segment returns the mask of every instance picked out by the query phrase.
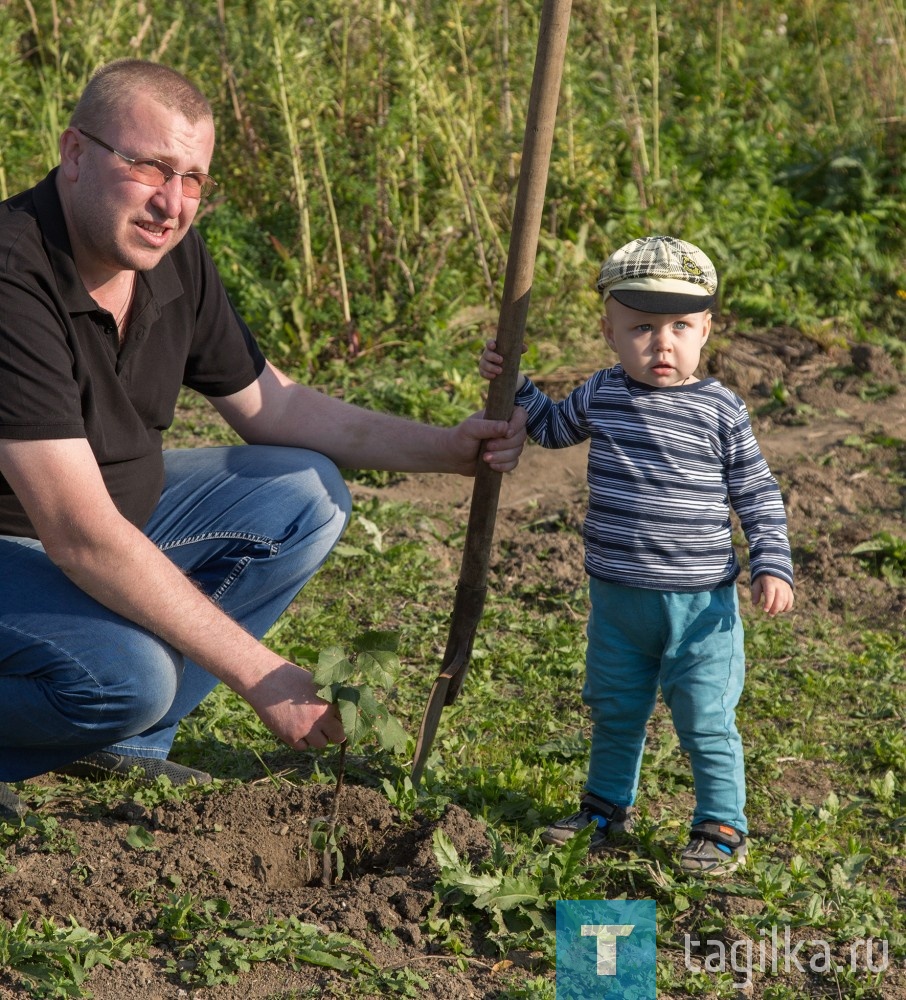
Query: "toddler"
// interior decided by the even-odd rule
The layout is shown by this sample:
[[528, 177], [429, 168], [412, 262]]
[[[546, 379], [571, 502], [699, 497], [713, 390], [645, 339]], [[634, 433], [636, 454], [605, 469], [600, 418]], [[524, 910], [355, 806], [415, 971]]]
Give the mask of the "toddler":
[[[743, 749], [734, 716], [744, 679], [743, 635], [735, 583], [741, 569], [731, 538], [730, 507], [738, 514], [750, 551], [751, 599], [772, 617], [793, 607], [793, 576], [785, 513], [780, 491], [754, 438], [744, 401], [715, 379], [696, 376], [703, 347], [708, 339], [717, 286], [716, 268], [700, 248], [670, 236], [638, 238], [610, 255], [596, 281], [604, 301], [603, 336], [620, 360], [615, 366], [597, 371], [563, 401], [556, 404], [520, 372], [515, 402], [527, 410], [529, 437], [546, 448], [566, 447], [590, 439], [588, 467], [589, 499], [584, 526], [585, 566], [590, 578], [590, 614], [583, 698], [593, 723], [588, 778], [577, 812], [552, 824], [542, 835], [543, 842], [559, 845], [593, 822], [592, 849], [630, 828], [648, 722], [659, 686], [692, 769], [696, 799], [690, 838], [679, 859], [683, 870], [714, 875], [730, 872], [744, 862], [747, 853]], [[480, 359], [480, 375], [491, 380], [503, 370], [493, 341], [489, 341]]]

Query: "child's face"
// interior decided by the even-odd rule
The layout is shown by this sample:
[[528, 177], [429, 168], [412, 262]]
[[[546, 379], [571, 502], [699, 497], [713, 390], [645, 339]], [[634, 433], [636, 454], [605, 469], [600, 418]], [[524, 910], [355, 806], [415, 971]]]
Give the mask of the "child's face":
[[609, 298], [606, 303], [606, 313], [602, 321], [603, 334], [609, 346], [616, 352], [625, 371], [637, 382], [660, 388], [696, 382], [695, 372], [700, 362], [701, 352], [710, 332], [711, 324], [711, 312], [690, 313], [683, 315], [656, 314], [637, 311]]

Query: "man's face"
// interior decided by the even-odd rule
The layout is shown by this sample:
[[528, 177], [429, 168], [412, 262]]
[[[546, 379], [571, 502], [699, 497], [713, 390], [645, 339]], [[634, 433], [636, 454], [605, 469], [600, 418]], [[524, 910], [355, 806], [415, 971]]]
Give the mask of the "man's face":
[[711, 318], [709, 311], [679, 315], [648, 313], [634, 310], [609, 297], [606, 304], [606, 314], [603, 320], [603, 333], [608, 344], [616, 352], [625, 371], [635, 380], [646, 385], [662, 388], [698, 381], [695, 372], [700, 362], [701, 352], [710, 332]]
[[[97, 287], [123, 270], [150, 270], [184, 238], [199, 208], [199, 199], [183, 196], [182, 179], [174, 175], [167, 183], [152, 187], [136, 179], [123, 159], [84, 136], [78, 129], [67, 129], [61, 142], [64, 204], [77, 266], [87, 285]], [[214, 125], [208, 118], [193, 123], [150, 98], [139, 94], [127, 114], [92, 134], [130, 158], [162, 160], [179, 172], [208, 172], [214, 147]]]

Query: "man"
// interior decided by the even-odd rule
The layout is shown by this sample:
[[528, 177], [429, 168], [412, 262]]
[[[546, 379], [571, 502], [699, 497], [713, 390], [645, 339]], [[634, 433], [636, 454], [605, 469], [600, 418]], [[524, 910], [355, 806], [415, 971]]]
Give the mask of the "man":
[[[248, 701], [273, 733], [292, 748], [320, 748], [345, 737], [334, 708], [316, 696], [310, 673], [282, 659], [258, 641], [328, 555], [346, 525], [351, 502], [337, 467], [474, 473], [479, 454], [498, 472], [515, 468], [525, 437], [522, 411], [508, 423], [472, 418], [453, 428], [432, 427], [356, 408], [293, 381], [269, 363], [232, 307], [193, 223], [201, 197], [215, 185], [208, 173], [215, 143], [211, 106], [192, 84], [167, 67], [124, 59], [102, 68], [88, 84], [60, 141], [60, 165], [35, 187], [0, 206], [0, 781], [19, 780], [50, 770], [93, 775], [127, 772], [136, 765], [150, 778], [165, 773], [176, 784], [210, 777], [166, 759], [179, 721], [221, 680]], [[181, 383], [204, 394], [246, 445], [162, 453], [161, 434], [170, 423]], [[13, 817], [24, 808], [8, 787], [0, 784], [0, 812]]]

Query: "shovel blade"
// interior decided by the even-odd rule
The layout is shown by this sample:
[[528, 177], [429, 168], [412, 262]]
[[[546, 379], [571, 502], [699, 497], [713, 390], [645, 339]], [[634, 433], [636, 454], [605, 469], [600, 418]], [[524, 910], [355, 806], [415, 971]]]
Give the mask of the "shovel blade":
[[436, 734], [443, 708], [453, 703], [458, 696], [468, 670], [474, 639], [483, 610], [487, 587], [473, 587], [461, 581], [457, 587], [455, 602], [444, 660], [439, 673], [435, 680], [427, 703], [418, 735], [411, 779], [414, 786], [418, 785]]

